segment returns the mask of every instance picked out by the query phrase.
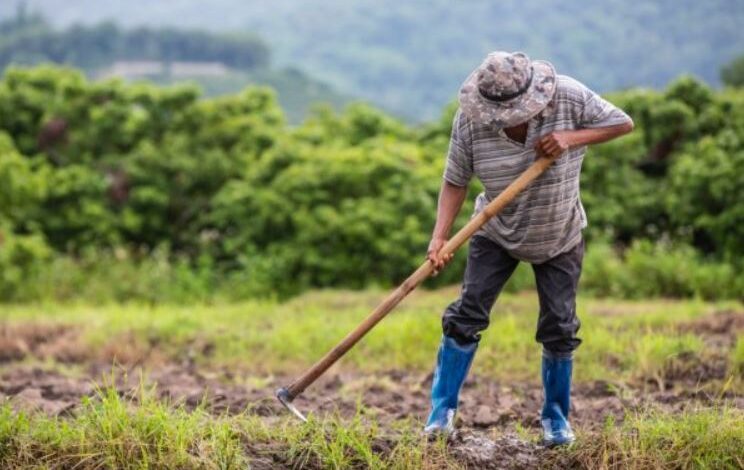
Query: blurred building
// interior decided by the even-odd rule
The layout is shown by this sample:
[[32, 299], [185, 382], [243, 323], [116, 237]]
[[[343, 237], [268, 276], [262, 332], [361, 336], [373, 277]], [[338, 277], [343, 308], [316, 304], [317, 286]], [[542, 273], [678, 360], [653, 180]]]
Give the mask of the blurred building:
[[152, 61], [116, 61], [110, 66], [100, 70], [96, 75], [97, 78], [107, 78], [118, 77], [128, 79], [137, 79], [163, 77], [172, 78], [224, 77], [230, 73], [230, 68], [220, 62], [174, 62]]
[[173, 78], [196, 77], [222, 77], [227, 75], [231, 70], [221, 62], [174, 62], [170, 64], [169, 73]]

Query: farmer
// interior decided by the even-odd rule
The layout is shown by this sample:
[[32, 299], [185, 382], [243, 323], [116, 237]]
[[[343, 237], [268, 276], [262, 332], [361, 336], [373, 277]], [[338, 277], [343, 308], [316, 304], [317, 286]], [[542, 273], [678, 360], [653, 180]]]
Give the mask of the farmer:
[[535, 276], [540, 306], [536, 340], [542, 344], [542, 377], [545, 398], [541, 418], [546, 446], [571, 443], [575, 437], [568, 422], [573, 352], [581, 342], [577, 335], [580, 324], [576, 314], [575, 300], [584, 251], [582, 229], [588, 224], [579, 196], [579, 174], [587, 145], [608, 141], [632, 131], [633, 123], [629, 116], [574, 79], [558, 74], [549, 62], [533, 60], [523, 53], [492, 52], [465, 81], [459, 92], [459, 108], [454, 119], [444, 177], [439, 198], [437, 218], [427, 256], [438, 273], [451, 258], [437, 256], [448, 239], [452, 225], [466, 198], [468, 183], [475, 174], [486, 189], [475, 200], [475, 213], [479, 212], [538, 157], [556, 159], [549, 168], [498, 215], [489, 221], [472, 238], [460, 297], [445, 309], [442, 320], [443, 336], [438, 352], [432, 387], [432, 408], [425, 429], [425, 433], [452, 433], [459, 392], [471, 364], [483, 330], [488, 326], [490, 311], [500, 291], [521, 260], [531, 263]]

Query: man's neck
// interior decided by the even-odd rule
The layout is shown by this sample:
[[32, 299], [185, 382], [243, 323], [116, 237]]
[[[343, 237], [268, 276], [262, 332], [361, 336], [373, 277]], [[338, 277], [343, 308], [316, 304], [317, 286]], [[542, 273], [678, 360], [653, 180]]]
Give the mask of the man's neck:
[[528, 127], [528, 122], [523, 123], [512, 127], [504, 128], [504, 131], [509, 138], [517, 142], [524, 144], [526, 140], [527, 131]]

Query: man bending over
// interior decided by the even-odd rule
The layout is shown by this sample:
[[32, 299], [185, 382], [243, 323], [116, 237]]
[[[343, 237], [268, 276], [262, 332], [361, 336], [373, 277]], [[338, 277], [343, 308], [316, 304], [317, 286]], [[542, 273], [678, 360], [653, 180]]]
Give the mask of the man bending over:
[[459, 109], [455, 115], [435, 226], [427, 255], [437, 271], [452, 258], [442, 259], [437, 255], [448, 239], [452, 225], [465, 200], [469, 181], [475, 174], [486, 189], [475, 201], [475, 213], [479, 212], [539, 157], [554, 158], [554, 163], [498, 215], [493, 218], [472, 238], [460, 297], [446, 308], [442, 318], [443, 336], [439, 348], [432, 387], [432, 409], [425, 428], [426, 433], [452, 433], [459, 392], [471, 364], [483, 330], [488, 326], [490, 311], [500, 291], [521, 260], [530, 263], [534, 272], [540, 305], [536, 339], [542, 346], [542, 374], [544, 401], [541, 416], [546, 446], [571, 443], [575, 437], [568, 422], [573, 352], [581, 342], [577, 335], [580, 324], [576, 314], [576, 295], [584, 251], [582, 229], [588, 224], [579, 196], [579, 178], [582, 161], [588, 145], [607, 141], [630, 132], [634, 126], [629, 116], [574, 79], [557, 73], [549, 62], [534, 60], [522, 53], [492, 52], [465, 81], [459, 93]]

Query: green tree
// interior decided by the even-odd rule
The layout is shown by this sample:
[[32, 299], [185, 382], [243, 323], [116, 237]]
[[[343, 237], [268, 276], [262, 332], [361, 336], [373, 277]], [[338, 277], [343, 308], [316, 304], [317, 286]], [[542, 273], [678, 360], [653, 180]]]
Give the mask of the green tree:
[[17, 152], [10, 137], [0, 130], [0, 299], [13, 298], [16, 292], [34, 279], [44, 267], [52, 253], [35, 221], [39, 214], [39, 205], [44, 198], [48, 189], [46, 178], [48, 174], [45, 168], [36, 166], [35, 163], [25, 158]]
[[744, 86], [744, 55], [741, 55], [722, 67], [720, 77], [724, 84], [734, 87], [740, 87]]
[[141, 27], [129, 30], [122, 29], [113, 22], [105, 22], [90, 26], [78, 24], [61, 31], [54, 30], [44, 18], [19, 10], [15, 17], [0, 22], [0, 70], [12, 64], [32, 65], [45, 62], [74, 65], [90, 72], [119, 60], [154, 60], [166, 62], [181, 61], [215, 61], [240, 70], [251, 70], [266, 67], [270, 60], [269, 48], [263, 41], [251, 34], [238, 34], [220, 35], [202, 31]]
[[14, 226], [30, 231], [35, 228], [33, 222], [38, 215], [39, 207], [49, 191], [48, 184], [49, 168], [44, 165], [24, 157], [17, 152], [10, 137], [5, 132], [0, 132], [0, 221], [12, 222]]
[[735, 262], [740, 262], [744, 254], [744, 205], [741, 198], [744, 193], [744, 139], [729, 129], [714, 137], [705, 137], [677, 159], [671, 169], [669, 190], [667, 194], [667, 202], [671, 218], [678, 224], [693, 230], [699, 245], [708, 251]]
[[[368, 105], [356, 104], [340, 114], [323, 107], [298, 127], [288, 126], [273, 90], [253, 87], [235, 95], [203, 100], [193, 86], [161, 88], [146, 84], [131, 85], [116, 81], [90, 83], [77, 71], [48, 67], [8, 71], [0, 82], [0, 226], [6, 245], [0, 248], [0, 269], [13, 263], [26, 266], [0, 280], [0, 290], [9, 293], [40, 271], [51, 256], [62, 257], [64, 266], [124, 259], [172, 267], [163, 271], [209, 286], [223, 277], [246, 284], [245, 293], [268, 288], [290, 294], [306, 287], [351, 286], [398, 282], [421, 262], [435, 218], [436, 204], [456, 104], [447, 108], [438, 121], [415, 129]], [[715, 277], [732, 274], [741, 263], [744, 220], [740, 195], [744, 190], [744, 92], [733, 88], [716, 92], [696, 80], [683, 76], [663, 91], [630, 90], [608, 97], [633, 116], [637, 130], [628, 136], [590, 149], [584, 162], [580, 192], [589, 217], [588, 239], [593, 246], [625, 247], [625, 262], [643, 272], [643, 256], [676, 251], [684, 267], [706, 258], [722, 265], [667, 283], [652, 281], [649, 292], [715, 295]], [[434, 282], [457, 282], [464, 259], [460, 258]], [[630, 288], [604, 283], [601, 292], [631, 292]], [[657, 279], [673, 277], [674, 262], [659, 271]], [[122, 276], [138, 277], [136, 269], [122, 268]], [[469, 206], [460, 214], [460, 225], [471, 215]], [[470, 200], [482, 189], [473, 181]], [[723, 283], [734, 293], [739, 281]]]

